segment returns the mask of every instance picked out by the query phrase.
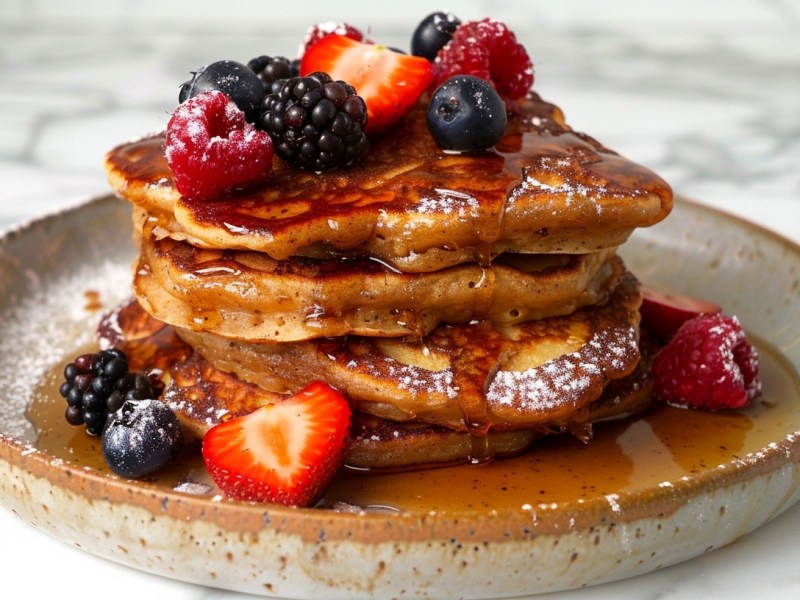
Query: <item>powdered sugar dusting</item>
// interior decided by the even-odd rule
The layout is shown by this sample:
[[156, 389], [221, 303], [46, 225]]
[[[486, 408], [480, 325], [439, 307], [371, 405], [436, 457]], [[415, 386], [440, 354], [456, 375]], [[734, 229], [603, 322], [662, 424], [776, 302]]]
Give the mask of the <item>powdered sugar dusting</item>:
[[[34, 222], [0, 239], [0, 319], [0, 353], [5, 358], [0, 363], [0, 387], [3, 391], [3, 408], [0, 412], [0, 435], [33, 442], [33, 430], [24, 413], [35, 389], [42, 384], [45, 374], [56, 364], [92, 342], [101, 313], [130, 295], [130, 248], [126, 245], [129, 214], [127, 207], [117, 200], [106, 199], [105, 203], [76, 209]], [[88, 303], [89, 294], [98, 302]]]
[[489, 387], [487, 394], [487, 403], [503, 406], [511, 406], [523, 413], [544, 412], [565, 404], [579, 404], [583, 398], [594, 390], [601, 390], [607, 377], [623, 371], [629, 366], [632, 356], [638, 356], [638, 336], [634, 326], [599, 331], [577, 351], [560, 356], [539, 366], [521, 371], [499, 371]]
[[[41, 383], [47, 370], [78, 349], [93, 342], [99, 313], [85, 309], [87, 290], [97, 291], [107, 307], [113, 306], [130, 293], [130, 272], [124, 265], [106, 262], [68, 273], [60, 278], [36, 282], [23, 292], [11, 294], [0, 315], [2, 334], [0, 338], [0, 355], [15, 359], [4, 361], [0, 369], [0, 388], [4, 389], [6, 404], [0, 414], [0, 433], [25, 440], [31, 441], [32, 429], [24, 416], [25, 408], [33, 392]], [[35, 273], [27, 271], [22, 274], [31, 281], [36, 281]]]
[[462, 218], [473, 218], [477, 219], [480, 215], [480, 202], [474, 197], [464, 193], [446, 189], [435, 189], [436, 196], [432, 197], [423, 197], [419, 200], [418, 211], [423, 214], [440, 214], [456, 216]]

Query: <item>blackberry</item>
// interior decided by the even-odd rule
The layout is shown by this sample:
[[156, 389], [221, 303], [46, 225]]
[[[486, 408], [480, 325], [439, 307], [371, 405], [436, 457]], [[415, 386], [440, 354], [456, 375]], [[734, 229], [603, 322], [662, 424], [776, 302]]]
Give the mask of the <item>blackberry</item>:
[[364, 130], [367, 118], [366, 104], [350, 85], [342, 81], [334, 81], [327, 73], [316, 72], [304, 77], [295, 77], [285, 80], [275, 92], [266, 95], [261, 105], [260, 124], [272, 137], [275, 153], [281, 158], [294, 165], [308, 170], [319, 171], [352, 164], [366, 148], [367, 140]]
[[[248, 68], [255, 72], [260, 79], [264, 82], [266, 93], [271, 93], [277, 91], [284, 80], [299, 76], [300, 59], [290, 60], [282, 56], [271, 57], [263, 55], [252, 59], [247, 64]], [[277, 87], [272, 86], [279, 81]]]
[[149, 378], [142, 374], [129, 372], [127, 358], [121, 350], [114, 348], [94, 353], [82, 354], [64, 368], [64, 380], [59, 389], [61, 396], [66, 399], [67, 405], [65, 416], [67, 422], [74, 426], [85, 425], [88, 434], [98, 436], [102, 433], [109, 415], [121, 408], [125, 401], [152, 398], [156, 398], [160, 390], [160, 382], [153, 378]]

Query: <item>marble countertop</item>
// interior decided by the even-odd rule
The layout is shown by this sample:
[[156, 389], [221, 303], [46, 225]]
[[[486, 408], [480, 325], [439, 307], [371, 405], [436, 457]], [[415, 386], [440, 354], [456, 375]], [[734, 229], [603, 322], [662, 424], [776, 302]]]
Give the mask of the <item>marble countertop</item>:
[[[654, 169], [672, 184], [677, 193], [758, 223], [800, 244], [800, 5], [790, 0], [682, 1], [661, 3], [607, 2], [483, 2], [475, 0], [459, 4], [458, 15], [466, 19], [493, 16], [510, 24], [536, 64], [536, 90], [563, 108], [571, 124], [625, 155]], [[269, 3], [195, 1], [168, 5], [157, 0], [64, 2], [15, 0], [0, 6], [0, 225], [1, 229], [108, 192], [101, 158], [115, 144], [164, 127], [177, 101], [178, 86], [193, 68], [223, 57], [245, 61], [262, 53], [293, 55], [309, 22], [344, 19], [368, 30], [386, 44], [405, 48], [414, 25], [431, 10], [428, 2], [408, 0], [400, 12], [374, 2], [370, 13], [357, 2], [306, 2], [294, 7]], [[552, 595], [558, 599], [610, 596], [621, 598], [744, 598], [748, 597], [793, 598], [800, 596], [800, 579], [795, 562], [795, 535], [800, 529], [800, 505], [734, 545], [662, 571], [596, 588]], [[61, 544], [0, 509], [0, 571], [4, 584], [33, 596], [76, 597], [97, 589], [121, 599], [148, 596], [194, 599], [237, 596], [134, 571]]]

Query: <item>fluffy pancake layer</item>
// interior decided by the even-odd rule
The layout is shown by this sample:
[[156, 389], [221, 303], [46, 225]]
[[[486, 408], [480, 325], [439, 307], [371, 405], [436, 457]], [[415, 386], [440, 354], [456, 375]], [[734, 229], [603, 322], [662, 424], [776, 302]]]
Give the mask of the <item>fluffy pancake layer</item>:
[[604, 302], [618, 283], [624, 270], [613, 248], [582, 255], [501, 255], [488, 268], [469, 262], [431, 273], [413, 274], [399, 272], [366, 257], [343, 260], [323, 260], [297, 256], [278, 261], [261, 252], [205, 249], [170, 238], [156, 239], [150, 227], [144, 227], [140, 259], [134, 275], [134, 289], [141, 303], [158, 319], [182, 328], [211, 333], [234, 340], [289, 342], [319, 337], [355, 335], [390, 337], [425, 335], [441, 323], [463, 323], [474, 319], [487, 320], [497, 325], [512, 325], [546, 317], [569, 314], [583, 306]]
[[450, 155], [439, 148], [427, 131], [424, 106], [413, 110], [399, 127], [373, 141], [363, 161], [353, 168], [322, 173], [305, 173], [276, 160], [270, 180], [250, 190], [239, 191], [233, 196], [203, 202], [179, 197], [164, 157], [162, 135], [119, 146], [108, 153], [106, 165], [112, 187], [123, 197], [160, 217], [165, 232], [207, 247], [258, 251], [280, 260], [299, 254], [322, 255], [355, 253], [375, 257], [405, 272], [430, 272], [467, 261], [487, 263], [501, 252], [542, 253], [585, 253], [621, 245], [636, 227], [650, 226], [664, 218], [672, 207], [671, 188], [651, 171], [624, 158], [565, 125], [560, 109], [532, 94], [510, 113], [507, 132], [493, 151]]
[[[244, 415], [264, 404], [281, 401], [287, 395], [243, 380], [235, 374], [220, 369], [176, 335], [175, 329], [153, 318], [134, 300], [106, 316], [98, 329], [101, 344], [117, 346], [125, 351], [133, 370], [159, 370], [166, 386], [162, 398], [176, 411], [186, 431], [199, 439], [212, 426], [227, 418]], [[472, 456], [474, 439], [463, 427], [456, 429], [415, 421], [399, 422], [360, 412], [358, 408], [354, 414], [347, 464], [359, 468], [398, 468], [466, 461]], [[630, 374], [611, 380], [593, 390], [585, 405], [572, 413], [571, 418], [540, 421], [535, 427], [510, 429], [490, 428], [485, 439], [489, 451], [498, 458], [519, 453], [544, 436], [566, 431], [587, 439], [591, 434], [591, 424], [599, 420], [623, 416], [645, 409], [651, 405], [649, 363], [655, 348], [650, 343], [642, 343], [642, 358]], [[258, 370], [264, 376], [270, 369], [263, 367]], [[279, 386], [283, 378], [275, 376]]]
[[628, 375], [637, 366], [640, 293], [635, 278], [627, 273], [606, 304], [583, 308], [565, 316], [547, 318], [499, 328], [486, 321], [439, 327], [419, 340], [355, 337], [321, 339], [295, 343], [261, 344], [232, 341], [213, 335], [178, 329], [178, 335], [216, 367], [263, 388], [279, 392], [294, 391], [316, 380], [323, 380], [343, 392], [355, 410], [394, 421], [414, 421], [440, 425], [457, 430], [466, 430], [466, 423], [489, 423], [494, 430], [562, 427], [581, 418], [581, 411], [600, 396], [608, 382]]

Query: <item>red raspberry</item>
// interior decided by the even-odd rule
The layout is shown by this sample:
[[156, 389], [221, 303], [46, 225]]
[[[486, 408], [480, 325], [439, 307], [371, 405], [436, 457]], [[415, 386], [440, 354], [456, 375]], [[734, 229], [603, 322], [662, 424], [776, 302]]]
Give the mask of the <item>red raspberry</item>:
[[468, 74], [490, 81], [501, 96], [510, 100], [518, 99], [526, 95], [533, 83], [533, 65], [524, 47], [518, 43], [515, 36], [504, 23], [490, 18], [479, 21], [467, 21], [458, 26], [451, 39], [439, 52], [434, 61], [435, 85], [440, 85], [451, 76], [459, 74]]
[[273, 148], [271, 139], [267, 133], [257, 129], [245, 119], [245, 114], [221, 91], [212, 91], [197, 95], [178, 106], [167, 125], [165, 153], [177, 190], [185, 197], [213, 198], [229, 190], [266, 179], [272, 167]]
[[655, 355], [652, 366], [655, 395], [669, 404], [693, 408], [703, 408], [711, 410], [736, 409], [745, 407], [761, 393], [761, 384], [758, 373], [758, 356], [756, 350], [749, 344], [737, 319], [719, 314], [703, 314], [684, 323], [678, 330], [670, 342]]
[[363, 34], [359, 29], [347, 23], [330, 21], [316, 24], [312, 26], [308, 29], [302, 46], [300, 50], [301, 57], [308, 48], [326, 36], [335, 34], [344, 36], [360, 42], [365, 40]]

